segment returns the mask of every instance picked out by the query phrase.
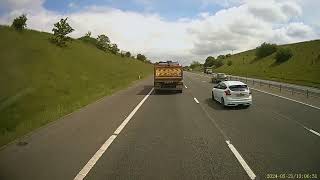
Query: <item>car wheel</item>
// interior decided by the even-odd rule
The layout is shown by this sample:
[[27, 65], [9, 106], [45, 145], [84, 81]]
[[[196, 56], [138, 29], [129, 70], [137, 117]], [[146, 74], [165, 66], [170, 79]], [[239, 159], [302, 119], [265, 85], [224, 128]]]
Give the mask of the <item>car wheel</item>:
[[212, 99], [214, 102], [215, 99], [213, 91], [212, 94]]
[[225, 105], [224, 98], [221, 98], [221, 103], [224, 107]]
[[244, 105], [244, 109], [245, 107], [246, 109], [250, 107], [250, 105]]

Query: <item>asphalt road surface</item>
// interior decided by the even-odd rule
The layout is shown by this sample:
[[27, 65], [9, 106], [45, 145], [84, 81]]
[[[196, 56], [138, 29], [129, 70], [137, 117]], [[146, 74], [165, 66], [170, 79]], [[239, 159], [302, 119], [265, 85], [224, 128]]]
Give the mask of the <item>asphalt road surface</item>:
[[14, 143], [9, 144], [0, 151], [0, 180], [35, 180], [110, 179], [213, 179], [221, 180], [228, 179], [234, 180], [249, 179], [320, 179], [320, 114], [320, 110], [295, 102], [253, 90], [254, 104], [248, 108], [224, 108], [219, 104], [211, 100], [211, 91], [213, 84], [209, 82], [209, 78], [189, 73], [184, 73], [184, 81], [186, 86], [182, 94], [167, 92], [155, 95], [152, 89], [152, 78], [140, 82], [126, 90], [121, 91], [109, 97], [104, 98], [86, 107], [40, 129]]

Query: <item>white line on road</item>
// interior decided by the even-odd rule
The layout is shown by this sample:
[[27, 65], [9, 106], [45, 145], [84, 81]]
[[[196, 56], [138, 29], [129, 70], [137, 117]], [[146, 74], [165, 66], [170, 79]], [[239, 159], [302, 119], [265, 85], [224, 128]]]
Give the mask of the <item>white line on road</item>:
[[231, 141], [226, 141], [227, 144], [230, 149], [235, 156], [246, 172], [250, 178], [250, 179], [254, 180], [256, 177], [256, 175], [254, 173], [245, 161], [240, 154], [236, 149], [230, 142]]
[[130, 120], [133, 116], [138, 110], [145, 101], [149, 96], [152, 93], [153, 89], [153, 87], [151, 90], [142, 100], [134, 109], [129, 115], [122, 123], [115, 131], [114, 134], [118, 135]]
[[107, 140], [87, 163], [77, 175], [74, 179], [75, 180], [80, 180], [84, 179], [89, 172], [93, 167], [99, 159], [108, 148], [111, 144], [116, 138], [117, 136], [123, 129], [133, 116], [135, 114], [145, 101], [150, 95], [154, 89], [152, 88], [150, 91], [141, 101], [133, 110], [129, 115], [121, 124], [115, 131]]
[[312, 129], [309, 129], [309, 131], [316, 135], [320, 137], [320, 133], [317, 132]]
[[111, 135], [109, 138], [100, 148], [94, 155], [87, 163], [77, 175], [74, 179], [75, 180], [81, 180], [85, 178], [85, 177], [89, 172], [95, 164], [103, 154], [117, 136], [115, 135]]
[[312, 129], [306, 128], [308, 127], [303, 126], [305, 129], [316, 135], [320, 137], [320, 133], [319, 133], [316, 131]]
[[320, 110], [320, 107], [318, 107], [305, 103], [292, 99], [282, 96], [271, 93], [264, 91], [253, 88], [249, 88], [263, 93], [264, 93], [278, 97], [288, 100], [298, 103], [311, 107], [316, 109]]
[[185, 85], [184, 86], [187, 90], [188, 87]]
[[199, 103], [199, 102], [195, 97], [194, 100], [198, 105]]

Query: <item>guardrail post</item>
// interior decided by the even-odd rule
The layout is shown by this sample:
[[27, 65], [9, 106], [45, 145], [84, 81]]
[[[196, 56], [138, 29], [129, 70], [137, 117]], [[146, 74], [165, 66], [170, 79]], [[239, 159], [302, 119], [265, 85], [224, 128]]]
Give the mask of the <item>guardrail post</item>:
[[253, 82], [253, 86], [254, 84], [254, 80], [252, 80]]
[[270, 87], [270, 83], [268, 83], [269, 89]]
[[281, 91], [281, 83], [280, 85], [280, 93]]
[[260, 84], [261, 87], [262, 83], [261, 80], [259, 84]]
[[292, 96], [294, 93], [294, 89], [292, 87]]
[[308, 89], [306, 90], [307, 98], [309, 97], [309, 93]]

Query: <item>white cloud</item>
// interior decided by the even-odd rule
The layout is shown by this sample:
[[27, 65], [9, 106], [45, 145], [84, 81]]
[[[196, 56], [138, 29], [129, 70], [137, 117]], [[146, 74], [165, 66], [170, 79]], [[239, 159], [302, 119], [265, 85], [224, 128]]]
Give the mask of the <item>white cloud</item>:
[[286, 43], [313, 39], [317, 37], [313, 29], [309, 26], [301, 22], [289, 22], [302, 15], [302, 9], [294, 2], [272, 1], [264, 1], [266, 2], [260, 1], [247, 1], [247, 3], [239, 6], [222, 10], [213, 15], [209, 16], [202, 21], [199, 22], [197, 26], [192, 27], [190, 31], [197, 37], [194, 42], [195, 46], [192, 52], [199, 55], [216, 55], [224, 53], [238, 52], [254, 48], [263, 42]]
[[311, 27], [304, 24], [300, 22], [301, 23], [290, 23], [278, 29], [276, 29], [274, 34], [270, 41], [280, 43], [293, 43], [299, 41], [311, 40], [318, 36], [316, 34]]
[[[130, 51], [136, 53], [143, 53], [153, 60], [178, 60], [184, 64], [187, 64], [194, 60], [204, 60], [206, 56], [242, 51], [254, 48], [264, 41], [279, 43], [286, 43], [313, 39], [320, 37], [317, 33], [319, 30], [303, 22], [301, 17], [305, 11], [304, 7], [299, 4], [299, 0], [275, 0], [270, 4], [249, 0], [243, 1], [229, 1], [227, 2], [241, 4], [233, 7], [223, 9], [214, 14], [211, 14], [207, 12], [199, 13], [198, 17], [192, 18], [182, 18], [176, 21], [167, 21], [157, 14], [144, 12], [143, 13], [124, 11], [108, 7], [98, 7], [94, 6], [88, 7], [76, 12], [64, 14], [47, 10], [42, 6], [43, 0], [6, 0], [1, 2], [0, 5], [6, 5], [10, 12], [0, 18], [0, 23], [5, 24], [12, 22], [13, 18], [22, 13], [27, 13], [28, 21], [28, 27], [44, 31], [51, 32], [54, 23], [63, 17], [69, 17], [69, 21], [71, 25], [75, 30], [71, 35], [73, 37], [79, 37], [83, 35], [88, 31], [91, 31], [93, 35], [104, 34], [108, 35], [112, 41], [118, 44], [121, 49]], [[149, 0], [136, 0], [142, 3], [149, 3]], [[33, 3], [33, 6], [25, 6], [26, 2]]]
[[279, 3], [272, 0], [270, 1], [256, 1], [252, 3], [248, 3], [248, 8], [249, 12], [253, 14], [255, 16], [262, 19], [262, 20], [272, 22], [285, 22], [294, 17], [297, 17], [301, 15], [302, 11], [300, 7], [295, 3], [293, 2], [289, 2]]

